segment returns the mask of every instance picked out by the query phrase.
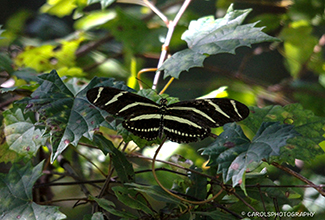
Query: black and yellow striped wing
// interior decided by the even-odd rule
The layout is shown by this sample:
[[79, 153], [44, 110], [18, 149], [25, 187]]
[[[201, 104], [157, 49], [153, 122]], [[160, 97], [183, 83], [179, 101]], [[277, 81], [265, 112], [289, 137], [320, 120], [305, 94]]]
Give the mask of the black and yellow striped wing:
[[234, 122], [242, 120], [248, 116], [249, 110], [245, 105], [237, 101], [230, 99], [201, 99], [178, 102], [167, 106], [166, 99], [161, 99], [160, 105], [147, 98], [119, 89], [108, 87], [98, 87], [89, 90], [87, 94], [88, 100], [96, 106], [104, 110], [113, 115], [125, 118], [122, 124], [124, 128], [136, 135], [147, 140], [153, 140], [164, 135], [168, 139], [179, 143], [186, 142], [194, 142], [209, 137], [212, 127], [218, 127], [230, 122]]

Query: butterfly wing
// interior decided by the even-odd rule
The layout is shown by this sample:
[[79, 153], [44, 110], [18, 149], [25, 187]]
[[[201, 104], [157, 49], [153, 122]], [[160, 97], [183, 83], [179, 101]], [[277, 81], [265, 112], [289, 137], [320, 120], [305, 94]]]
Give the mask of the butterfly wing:
[[221, 99], [216, 98], [212, 99], [201, 99], [179, 102], [169, 105], [168, 105], [165, 117], [164, 118], [164, 132], [170, 140], [178, 142], [193, 142], [208, 137], [211, 131], [210, 127], [218, 127], [230, 122], [234, 122], [242, 120], [248, 116], [249, 110], [245, 105], [237, 101], [229, 99]]
[[118, 89], [110, 87], [95, 87], [97, 88], [90, 89], [87, 93], [87, 97], [89, 101], [99, 108], [104, 110], [113, 115], [122, 117], [125, 119], [122, 124], [124, 128], [136, 135], [140, 137], [148, 140], [152, 140], [158, 137], [159, 131], [160, 122], [159, 105], [151, 100], [133, 93]]

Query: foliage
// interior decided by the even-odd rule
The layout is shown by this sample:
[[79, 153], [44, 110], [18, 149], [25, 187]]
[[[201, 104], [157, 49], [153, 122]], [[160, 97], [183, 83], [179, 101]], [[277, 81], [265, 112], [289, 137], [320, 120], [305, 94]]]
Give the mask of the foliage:
[[[319, 0], [308, 2], [296, 0], [289, 9], [271, 5], [257, 4], [259, 8], [277, 7], [282, 13], [266, 13], [256, 14], [256, 9], [241, 9], [244, 3], [232, 4], [225, 0], [217, 1], [218, 15], [224, 11], [224, 16], [216, 19], [196, 9], [195, 1], [174, 2], [166, 1], [153, 5], [148, 1], [77, 0], [49, 1], [40, 8], [40, 17], [33, 22], [25, 22], [31, 14], [19, 12], [8, 19], [0, 33], [0, 68], [1, 72], [0, 103], [1, 108], [0, 161], [8, 170], [1, 169], [0, 184], [1, 219], [21, 218], [26, 219], [57, 219], [74, 218], [70, 212], [63, 214], [58, 209], [61, 201], [74, 201], [68, 207], [83, 208], [91, 205], [93, 212], [81, 213], [74, 219], [242, 219], [255, 219], [254, 214], [263, 214], [262, 219], [270, 219], [278, 215], [284, 219], [305, 216], [320, 220], [325, 212], [324, 206], [315, 208], [308, 202], [325, 200], [325, 193], [319, 185], [324, 184], [324, 129], [325, 120], [324, 87], [324, 35], [320, 34], [324, 24], [324, 4]], [[153, 59], [158, 61], [152, 88], [156, 90], [160, 72], [172, 80], [165, 84], [170, 94], [183, 98], [211, 92], [214, 97], [228, 96], [250, 106], [250, 117], [239, 123], [231, 123], [212, 131], [219, 136], [214, 140], [209, 138], [197, 144], [175, 144], [161, 140], [147, 141], [135, 136], [122, 127], [120, 118], [114, 118], [106, 112], [93, 106], [87, 99], [86, 94], [89, 89], [98, 86], [109, 86], [136, 93], [134, 86], [136, 76], [143, 85], [151, 83], [147, 73], [135, 75], [140, 69], [150, 67]], [[178, 101], [175, 97], [157, 93], [151, 89], [141, 89], [138, 94], [157, 102], [163, 97], [170, 103]], [[300, 173], [294, 171], [298, 160], [305, 163]], [[73, 20], [70, 29], [62, 22], [68, 17]], [[55, 25], [61, 36], [45, 29]], [[210, 7], [216, 5], [214, 1], [199, 2]], [[120, 2], [138, 4], [143, 6], [121, 5]], [[56, 190], [58, 185], [68, 191]], [[173, 78], [181, 79], [171, 84]], [[197, 94], [188, 94], [189, 89]], [[174, 84], [183, 85], [176, 89]]]

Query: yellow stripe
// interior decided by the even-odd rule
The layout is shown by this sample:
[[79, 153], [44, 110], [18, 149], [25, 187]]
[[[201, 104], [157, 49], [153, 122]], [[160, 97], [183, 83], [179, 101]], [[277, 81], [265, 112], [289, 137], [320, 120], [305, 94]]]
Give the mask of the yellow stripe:
[[119, 99], [117, 98], [121, 96], [125, 93], [127, 93], [127, 91], [123, 91], [125, 92], [121, 92], [116, 95], [106, 103], [104, 105], [106, 106], [111, 104], [117, 101]]
[[184, 110], [193, 111], [198, 114], [206, 118], [211, 121], [211, 122], [215, 124], [216, 122], [209, 116], [205, 113], [200, 110], [197, 109], [193, 107], [184, 107], [178, 106], [180, 107], [172, 107], [167, 109], [170, 110], [168, 109], [175, 110]]
[[210, 100], [206, 100], [207, 102], [215, 108], [215, 110], [225, 116], [225, 117], [230, 118], [230, 116], [228, 115], [223, 111], [221, 109], [218, 105], [214, 103]]
[[96, 103], [99, 98], [100, 98], [101, 92], [102, 92], [104, 88], [103, 87], [99, 87], [98, 89], [98, 93], [96, 99], [92, 102], [95, 103]]

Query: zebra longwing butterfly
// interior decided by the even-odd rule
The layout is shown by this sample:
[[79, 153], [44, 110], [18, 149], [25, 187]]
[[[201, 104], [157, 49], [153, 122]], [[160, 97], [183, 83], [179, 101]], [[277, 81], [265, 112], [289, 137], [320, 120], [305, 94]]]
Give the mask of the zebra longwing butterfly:
[[167, 105], [167, 99], [161, 98], [159, 104], [149, 99], [139, 95], [115, 88], [109, 87], [96, 87], [87, 92], [87, 99], [96, 106], [115, 116], [125, 118], [122, 123], [123, 127], [135, 135], [147, 140], [153, 140], [157, 138], [162, 138], [164, 134], [167, 139], [179, 143], [195, 142], [209, 136], [212, 128], [221, 126], [227, 123], [240, 121], [244, 119], [249, 115], [249, 111], [248, 107], [241, 103], [232, 99], [222, 98], [199, 99], [179, 102]]

